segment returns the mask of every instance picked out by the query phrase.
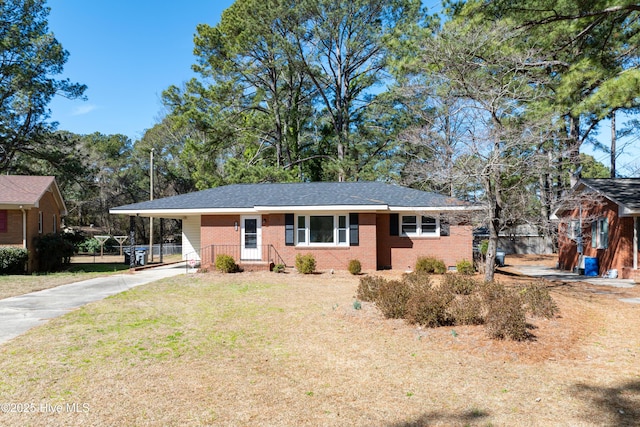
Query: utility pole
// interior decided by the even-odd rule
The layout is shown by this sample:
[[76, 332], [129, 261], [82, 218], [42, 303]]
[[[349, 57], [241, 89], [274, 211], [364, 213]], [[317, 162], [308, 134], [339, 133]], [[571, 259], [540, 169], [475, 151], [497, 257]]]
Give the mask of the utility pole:
[[[154, 199], [154, 153], [155, 149], [153, 147], [150, 152], [150, 200], [153, 201]], [[153, 246], [153, 218], [151, 215], [150, 220], [150, 236], [149, 240], [150, 250], [150, 256], [149, 261], [152, 262], [154, 261]]]
[[614, 109], [611, 114], [611, 156], [610, 160], [611, 164], [611, 173], [610, 178], [616, 178], [616, 153], [617, 149], [616, 144], [616, 113]]

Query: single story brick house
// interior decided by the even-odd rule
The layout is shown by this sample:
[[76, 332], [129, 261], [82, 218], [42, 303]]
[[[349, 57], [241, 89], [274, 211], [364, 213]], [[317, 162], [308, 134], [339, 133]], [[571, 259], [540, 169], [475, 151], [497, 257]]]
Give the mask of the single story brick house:
[[188, 194], [112, 208], [109, 213], [123, 215], [182, 219], [183, 259], [195, 259], [204, 267], [211, 265], [219, 253], [231, 254], [242, 266], [252, 263], [272, 263], [294, 266], [296, 254], [314, 254], [318, 269], [346, 269], [351, 258], [359, 260], [363, 269], [413, 269], [417, 257], [432, 256], [443, 260], [447, 266], [455, 266], [460, 260], [472, 260], [472, 228], [469, 222], [469, 213], [477, 207], [450, 197], [380, 182], [315, 182], [302, 183], [239, 184], [218, 187]]
[[[20, 247], [31, 251], [35, 237], [44, 234], [60, 232], [61, 227], [61, 218], [67, 214], [67, 208], [56, 182], [54, 176], [34, 176], [0, 175], [0, 247]], [[30, 253], [28, 271], [32, 270], [34, 260]]]
[[602, 275], [612, 270], [616, 270], [620, 278], [640, 280], [640, 272], [638, 268], [638, 262], [640, 223], [640, 178], [622, 178], [620, 179], [581, 179], [573, 186], [573, 193], [576, 201], [573, 206], [561, 208], [555, 212], [555, 216], [560, 219], [558, 240], [559, 252], [559, 266], [565, 270], [585, 269], [585, 258], [595, 258], [597, 262], [597, 274]]

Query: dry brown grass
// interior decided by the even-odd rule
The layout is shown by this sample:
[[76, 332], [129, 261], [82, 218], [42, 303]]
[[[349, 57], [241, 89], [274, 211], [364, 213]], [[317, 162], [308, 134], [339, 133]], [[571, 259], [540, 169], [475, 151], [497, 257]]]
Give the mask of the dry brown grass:
[[[619, 302], [620, 294], [600, 294], [582, 284], [552, 286], [552, 294], [560, 308], [560, 316], [550, 320], [529, 319], [535, 340], [523, 342], [489, 341], [482, 326], [430, 329], [412, 326], [401, 320], [386, 320], [372, 303], [363, 303], [359, 311], [353, 305], [358, 279], [346, 272], [312, 275], [260, 273], [223, 274], [213, 273], [184, 276], [141, 287], [84, 307], [34, 330], [0, 347], [0, 402], [63, 405], [62, 414], [32, 414], [0, 413], [0, 425], [235, 425], [383, 426], [462, 425], [604, 426], [635, 425], [640, 417], [640, 349], [639, 306]], [[86, 404], [87, 412], [66, 413], [66, 403]], [[506, 276], [498, 278], [503, 282], [525, 280]]]

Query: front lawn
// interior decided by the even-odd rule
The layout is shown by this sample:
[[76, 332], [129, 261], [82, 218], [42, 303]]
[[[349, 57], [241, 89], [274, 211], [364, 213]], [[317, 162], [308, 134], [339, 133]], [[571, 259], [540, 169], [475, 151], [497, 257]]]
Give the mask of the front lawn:
[[[489, 340], [482, 326], [430, 329], [411, 326], [401, 320], [385, 320], [372, 303], [353, 304], [359, 278], [343, 272], [305, 276], [294, 273], [189, 274], [142, 286], [71, 312], [0, 346], [0, 425], [234, 425], [383, 426], [462, 425], [477, 426], [527, 425], [542, 426], [565, 425], [634, 425], [640, 417], [640, 328], [630, 326], [638, 323], [638, 306], [622, 303], [616, 295], [595, 293], [579, 284], [556, 286], [551, 291], [561, 311], [558, 318], [532, 321], [533, 340], [522, 342]], [[7, 404], [34, 404], [35, 413], [19, 413]], [[46, 408], [61, 408], [60, 413], [47, 413]]]

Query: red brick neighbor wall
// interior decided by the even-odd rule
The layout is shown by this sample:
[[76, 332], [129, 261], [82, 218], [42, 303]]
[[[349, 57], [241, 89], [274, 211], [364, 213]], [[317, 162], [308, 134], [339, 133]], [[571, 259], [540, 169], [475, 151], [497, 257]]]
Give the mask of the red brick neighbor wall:
[[[34, 266], [33, 249], [36, 237], [42, 235], [61, 231], [61, 215], [52, 193], [47, 191], [39, 201], [39, 206], [26, 210], [26, 242], [30, 255], [28, 266], [28, 271], [32, 271]], [[0, 246], [11, 247], [23, 247], [23, 211], [15, 209], [13, 210], [7, 210], [8, 223], [6, 232], [0, 232]], [[42, 211], [42, 232], [39, 231], [39, 215]]]
[[414, 238], [390, 235], [390, 214], [377, 214], [378, 234], [377, 250], [378, 254], [378, 269], [391, 268], [395, 270], [403, 270], [414, 269], [417, 257], [433, 257], [443, 260], [447, 267], [455, 266], [459, 261], [464, 260], [473, 261], [473, 244], [472, 227], [465, 225], [450, 225], [450, 235], [431, 238]]
[[[618, 206], [607, 199], [602, 205], [598, 205], [582, 211], [583, 223], [582, 233], [584, 242], [583, 247], [583, 255], [587, 257], [594, 257], [598, 259], [599, 274], [603, 274], [611, 269], [617, 269], [620, 277], [629, 278], [632, 273], [633, 259], [633, 236], [634, 221], [632, 217], [618, 217]], [[580, 265], [576, 242], [570, 239], [567, 232], [567, 221], [563, 221], [559, 229], [559, 267], [566, 270], [572, 270]], [[591, 223], [594, 218], [608, 217], [608, 247], [604, 249], [593, 248], [591, 242]], [[578, 219], [580, 214], [579, 209], [566, 213], [565, 218]]]

